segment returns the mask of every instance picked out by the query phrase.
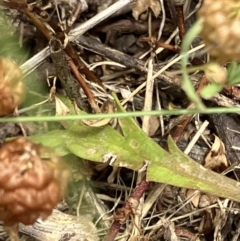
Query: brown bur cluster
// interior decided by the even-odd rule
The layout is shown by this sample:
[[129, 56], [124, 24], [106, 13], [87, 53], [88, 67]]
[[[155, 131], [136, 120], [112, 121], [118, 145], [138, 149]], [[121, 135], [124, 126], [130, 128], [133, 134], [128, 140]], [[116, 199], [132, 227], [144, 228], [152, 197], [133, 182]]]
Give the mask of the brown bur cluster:
[[0, 116], [6, 116], [12, 114], [17, 106], [21, 103], [24, 97], [24, 93], [25, 93], [23, 82], [22, 83], [23, 75], [21, 69], [19, 68], [17, 64], [10, 60], [5, 58], [0, 58], [0, 94], [1, 98], [0, 107]]
[[0, 220], [4, 221], [6, 226], [11, 226], [20, 222], [26, 225], [33, 224], [38, 218], [45, 219], [51, 214], [52, 210], [62, 198], [64, 190], [67, 185], [69, 174], [69, 172], [66, 168], [53, 153], [50, 153], [50, 161], [44, 161], [41, 159], [41, 155], [45, 149], [41, 146], [33, 143], [23, 137], [20, 137], [12, 141], [5, 143], [0, 150]]
[[240, 39], [240, 4], [239, 0], [220, 0], [216, 1], [208, 0], [204, 0], [200, 9], [198, 12], [199, 17], [203, 18], [203, 27], [201, 32], [201, 36], [205, 42], [206, 45], [209, 49], [210, 54], [214, 57], [218, 58], [220, 61], [224, 63], [228, 61], [236, 60], [240, 60], [240, 47], [239, 43]]

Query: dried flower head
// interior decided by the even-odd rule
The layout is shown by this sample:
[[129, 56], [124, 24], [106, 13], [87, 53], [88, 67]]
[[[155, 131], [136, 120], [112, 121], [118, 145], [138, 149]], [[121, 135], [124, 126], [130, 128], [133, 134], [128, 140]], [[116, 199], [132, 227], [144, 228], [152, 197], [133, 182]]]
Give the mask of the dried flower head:
[[24, 95], [24, 87], [22, 81], [23, 75], [21, 69], [12, 61], [8, 59], [4, 58], [0, 58], [0, 96], [1, 100], [0, 105], [0, 116], [4, 116], [12, 114], [17, 106], [22, 102]]
[[33, 143], [23, 137], [20, 137], [12, 141], [5, 143], [0, 150], [0, 220], [4, 221], [6, 226], [10, 226], [20, 222], [26, 225], [33, 224], [38, 218], [45, 219], [51, 214], [52, 210], [62, 198], [64, 189], [65, 189], [68, 181], [69, 173], [67, 169], [62, 165], [57, 157], [52, 153], [49, 155], [51, 156], [50, 161], [43, 161], [41, 158], [41, 153], [45, 150], [42, 146]]
[[208, 0], [204, 0], [202, 6], [198, 12], [198, 16], [204, 18], [203, 28], [201, 32], [201, 35], [205, 42], [206, 46], [210, 48], [210, 54], [215, 57], [217, 57], [220, 61], [225, 62], [233, 60], [240, 60], [240, 47], [239, 43], [240, 39], [240, 4], [238, 0], [220, 0], [216, 1]]

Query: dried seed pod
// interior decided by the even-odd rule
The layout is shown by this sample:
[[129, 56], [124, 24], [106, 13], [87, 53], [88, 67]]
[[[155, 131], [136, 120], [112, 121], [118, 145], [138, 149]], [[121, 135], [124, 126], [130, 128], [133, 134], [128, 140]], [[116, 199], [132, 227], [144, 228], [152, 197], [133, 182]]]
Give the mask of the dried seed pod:
[[1, 100], [0, 105], [0, 116], [4, 116], [12, 114], [17, 106], [22, 102], [24, 95], [24, 87], [22, 81], [23, 75], [21, 69], [12, 61], [8, 59], [4, 58], [0, 58], [0, 96]]
[[33, 143], [23, 137], [20, 137], [12, 141], [5, 143], [0, 150], [0, 220], [4, 221], [6, 225], [10, 226], [20, 222], [26, 225], [33, 224], [37, 218], [46, 219], [51, 214], [52, 210], [56, 205], [61, 200], [68, 181], [69, 171], [62, 165], [57, 157], [52, 153], [50, 153], [50, 161], [44, 161], [41, 159], [41, 155], [45, 149], [41, 146]]
[[206, 46], [210, 49], [209, 51], [211, 55], [218, 58], [222, 63], [229, 61], [236, 60], [240, 60], [240, 47], [239, 43], [240, 39], [240, 5], [238, 0], [220, 0], [216, 1], [208, 0], [204, 0], [202, 6], [198, 12], [198, 16], [204, 19], [201, 35], [205, 42]]

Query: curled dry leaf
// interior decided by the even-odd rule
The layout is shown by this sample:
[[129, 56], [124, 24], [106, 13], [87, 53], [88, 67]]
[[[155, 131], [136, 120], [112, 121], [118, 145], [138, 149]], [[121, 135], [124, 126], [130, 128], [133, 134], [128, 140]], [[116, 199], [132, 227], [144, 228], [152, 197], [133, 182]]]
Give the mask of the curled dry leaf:
[[0, 116], [4, 116], [12, 114], [17, 106], [21, 103], [24, 97], [24, 87], [22, 81], [23, 76], [22, 72], [17, 64], [10, 60], [5, 58], [0, 58], [0, 96], [1, 100], [0, 105]]
[[187, 198], [193, 197], [191, 199], [191, 203], [197, 208], [203, 208], [209, 206], [217, 201], [217, 197], [208, 194], [204, 194], [198, 191], [191, 189], [189, 189], [187, 193]]
[[[94, 127], [100, 127], [108, 125], [112, 120], [112, 118], [104, 118], [102, 119], [98, 119], [86, 120], [82, 120], [83, 123], [89, 126]], [[105, 112], [110, 114], [115, 112], [115, 107], [114, 102], [113, 102], [109, 100], [109, 101], [104, 102], [104, 103], [101, 109], [103, 109], [100, 111], [105, 111]]]
[[[228, 166], [227, 157], [226, 159], [225, 151], [225, 147], [223, 143], [219, 138], [219, 137], [215, 135], [215, 139], [211, 149], [209, 153], [207, 155], [204, 161], [204, 167], [208, 168], [219, 173], [220, 173], [225, 170]], [[200, 207], [201, 208], [206, 207], [216, 202], [217, 198], [215, 196], [206, 194], [199, 193], [199, 194], [195, 196], [192, 200], [192, 204], [196, 207]], [[189, 190], [187, 195], [188, 197], [193, 194], [194, 190]]]
[[[160, 126], [160, 121], [158, 116], [150, 116], [149, 119], [149, 125], [148, 129], [149, 127], [148, 134], [151, 138], [152, 137], [155, 135]], [[143, 116], [141, 119], [143, 120]]]
[[164, 234], [164, 240], [173, 240], [177, 241], [181, 240], [177, 237], [177, 235], [175, 231], [175, 226], [173, 221], [172, 223], [169, 219], [165, 218], [162, 218], [162, 222], [165, 229]]
[[198, 207], [200, 198], [201, 197], [201, 193], [198, 191], [191, 189], [190, 188], [187, 192], [187, 198], [193, 197], [191, 199], [191, 203], [195, 206], [193, 207]]
[[56, 96], [55, 95], [55, 100], [56, 112], [56, 116], [68, 115], [70, 112], [69, 108]]
[[217, 197], [216, 197], [212, 195], [202, 194], [200, 198], [198, 207], [200, 208], [204, 208], [210, 206], [212, 204], [217, 202]]
[[200, 224], [198, 230], [199, 233], [204, 234], [209, 234], [212, 230], [213, 232], [214, 226], [214, 222], [213, 224], [214, 216], [214, 211], [211, 209], [206, 208], [203, 212]]
[[113, 167], [112, 171], [108, 177], [107, 180], [108, 183], [113, 184], [116, 178], [119, 173], [120, 168], [118, 167]]
[[114, 214], [113, 217], [114, 215], [114, 219], [120, 221], [122, 223], [126, 222], [126, 221], [132, 212], [131, 209], [128, 209], [124, 207], [120, 208], [118, 208]]
[[[126, 99], [130, 96], [131, 92], [129, 89], [123, 88], [119, 88], [121, 94], [124, 99]], [[133, 98], [131, 98], [130, 100], [132, 103], [133, 99]]]
[[160, 125], [159, 117], [157, 116], [151, 116], [149, 120], [149, 136], [152, 136], [150, 137], [154, 136], [154, 135], [158, 129]]
[[161, 11], [161, 5], [159, 0], [138, 0], [134, 6], [132, 10], [133, 17], [137, 20], [138, 20], [140, 14], [141, 14], [147, 11], [149, 7], [152, 10], [156, 18], [157, 17], [158, 17]]
[[5, 225], [11, 226], [20, 222], [26, 225], [33, 224], [38, 218], [45, 219], [50, 215], [53, 209], [62, 198], [67, 185], [70, 174], [68, 170], [53, 153], [49, 152], [50, 156], [50, 161], [43, 161], [40, 155], [47, 151], [42, 146], [33, 143], [23, 137], [18, 138], [6, 143], [1, 147], [0, 152], [0, 220], [4, 221]]
[[227, 157], [226, 159], [225, 151], [225, 147], [223, 143], [219, 138], [220, 137], [215, 136], [215, 139], [211, 149], [205, 159], [204, 164], [205, 167], [220, 173], [225, 170], [228, 166]]

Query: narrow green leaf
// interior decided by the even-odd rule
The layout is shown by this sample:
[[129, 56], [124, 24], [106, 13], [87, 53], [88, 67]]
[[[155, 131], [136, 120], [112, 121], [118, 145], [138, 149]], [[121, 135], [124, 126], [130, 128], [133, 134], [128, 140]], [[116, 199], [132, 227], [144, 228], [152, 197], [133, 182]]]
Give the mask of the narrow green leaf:
[[231, 62], [227, 69], [227, 84], [232, 85], [240, 83], [240, 66], [234, 61], [235, 62]]
[[234, 61], [230, 63], [227, 69], [227, 71], [228, 79], [232, 79], [234, 76], [235, 75], [234, 72], [236, 72], [237, 65], [238, 64]]

